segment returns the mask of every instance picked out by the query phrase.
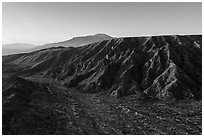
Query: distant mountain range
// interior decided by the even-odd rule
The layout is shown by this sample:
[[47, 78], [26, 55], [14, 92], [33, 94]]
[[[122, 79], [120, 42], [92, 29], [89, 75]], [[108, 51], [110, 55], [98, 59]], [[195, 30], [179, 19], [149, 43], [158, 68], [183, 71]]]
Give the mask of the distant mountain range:
[[91, 35], [85, 36], [75, 37], [69, 40], [64, 41], [55, 43], [49, 43], [44, 45], [38, 46], [32, 49], [31, 50], [33, 51], [47, 48], [56, 47], [77, 47], [92, 43], [98, 42], [100, 41], [112, 39], [112, 37], [108, 35], [104, 34], [97, 34], [95, 35]]
[[24, 43], [14, 43], [10, 44], [4, 44], [2, 47], [2, 54], [5, 55], [14, 54], [28, 52], [26, 51], [33, 48], [37, 45], [35, 45]]
[[15, 54], [20, 53], [26, 52], [30, 52], [47, 48], [56, 47], [77, 47], [101, 41], [106, 40], [112, 39], [112, 37], [106, 34], [102, 34], [100, 33], [98, 34], [85, 36], [75, 37], [69, 40], [64, 41], [55, 43], [50, 43], [38, 46], [30, 44], [21, 43], [9, 44], [3, 45], [3, 47], [2, 51], [3, 55]]

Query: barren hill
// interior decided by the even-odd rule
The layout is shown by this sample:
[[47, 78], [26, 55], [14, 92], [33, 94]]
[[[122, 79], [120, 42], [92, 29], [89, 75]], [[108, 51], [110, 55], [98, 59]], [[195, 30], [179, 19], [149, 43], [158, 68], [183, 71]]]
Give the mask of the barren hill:
[[2, 60], [3, 72], [3, 91], [2, 95], [3, 99], [3, 134], [202, 134], [202, 109], [201, 105], [202, 93], [202, 35], [170, 35], [168, 36], [131, 37], [123, 38], [115, 38], [85, 45], [80, 47], [55, 47], [34, 51], [34, 52], [3, 56]]
[[80, 47], [74, 48], [51, 48], [24, 54], [7, 56], [3, 57], [3, 64], [14, 64], [25, 68], [21, 74], [26, 76], [35, 75], [57, 79], [64, 82], [68, 87], [78, 87], [84, 92], [94, 93], [99, 92], [106, 93], [114, 97], [126, 96], [132, 94], [137, 94], [139, 98], [159, 99], [163, 100], [174, 99], [193, 98], [197, 100], [201, 99], [202, 65], [201, 36], [153, 36], [151, 37], [142, 37], [118, 38], [95, 43]]

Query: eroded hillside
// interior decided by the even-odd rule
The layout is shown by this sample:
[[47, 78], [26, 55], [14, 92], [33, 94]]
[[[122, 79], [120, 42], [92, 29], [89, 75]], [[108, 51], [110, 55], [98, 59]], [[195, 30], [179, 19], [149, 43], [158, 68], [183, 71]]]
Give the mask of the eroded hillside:
[[18, 71], [16, 75], [31, 76], [38, 76], [42, 77], [53, 78], [63, 82], [67, 87], [78, 87], [83, 92], [92, 93], [96, 93], [100, 92], [115, 97], [120, 97], [134, 94], [138, 95], [139, 99], [155, 100], [184, 99], [194, 99], [199, 100], [201, 99], [202, 67], [202, 35], [176, 36], [163, 36], [141, 37], [119, 38], [99, 42], [76, 48], [51, 48], [24, 54], [7, 56], [3, 57], [3, 64], [11, 64], [20, 66], [24, 68], [22, 71]]
[[2, 134], [32, 135], [39, 134], [98, 134], [135, 134], [139, 135], [168, 134], [202, 134], [202, 35], [197, 35], [179, 36], [163, 36], [141, 37], [118, 38], [90, 44], [80, 47], [54, 47], [40, 50], [28, 53], [9, 55], [2, 58], [2, 69], [3, 73], [2, 78]]

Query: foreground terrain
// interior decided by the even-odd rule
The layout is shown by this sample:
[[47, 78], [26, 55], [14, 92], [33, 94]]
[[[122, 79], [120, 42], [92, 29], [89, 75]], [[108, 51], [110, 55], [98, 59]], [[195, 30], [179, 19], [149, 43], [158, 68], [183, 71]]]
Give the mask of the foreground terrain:
[[26, 53], [3, 56], [2, 61], [2, 93], [3, 134], [202, 134], [202, 35], [191, 35], [183, 36], [173, 35], [171, 36], [132, 37], [128, 38], [115, 38], [94, 43], [79, 47], [53, 47], [32, 52]]
[[[202, 112], [201, 101], [193, 102], [185, 101], [164, 103], [160, 102], [150, 103], [139, 102], [136, 100], [134, 95], [118, 99], [115, 99], [108, 96], [103, 96], [99, 94], [87, 94], [81, 93], [74, 88], [70, 89], [53, 80], [51, 81], [46, 79], [30, 78], [18, 78], [15, 83], [16, 90], [12, 90], [13, 93], [3, 100], [3, 134], [202, 134]], [[20, 89], [26, 89], [27, 94], [21, 93]]]

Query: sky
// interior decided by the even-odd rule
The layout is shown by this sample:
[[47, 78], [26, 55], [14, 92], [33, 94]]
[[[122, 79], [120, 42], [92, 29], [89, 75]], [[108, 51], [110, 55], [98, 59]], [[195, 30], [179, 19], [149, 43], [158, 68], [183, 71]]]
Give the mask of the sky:
[[138, 2], [130, 3], [119, 2], [115, 3], [75, 3], [65, 2], [55, 3], [41, 2], [35, 3], [27, 2], [29, 3], [21, 2], [15, 3], [7, 2], [3, 2], [2, 7], [2, 40], [3, 44], [10, 43], [28, 43], [37, 45], [41, 45], [47, 43], [57, 42], [67, 40], [77, 36], [93, 35], [99, 33], [104, 33], [114, 37], [138, 36], [172, 34], [202, 34], [202, 3], [163, 3], [141, 3]]

